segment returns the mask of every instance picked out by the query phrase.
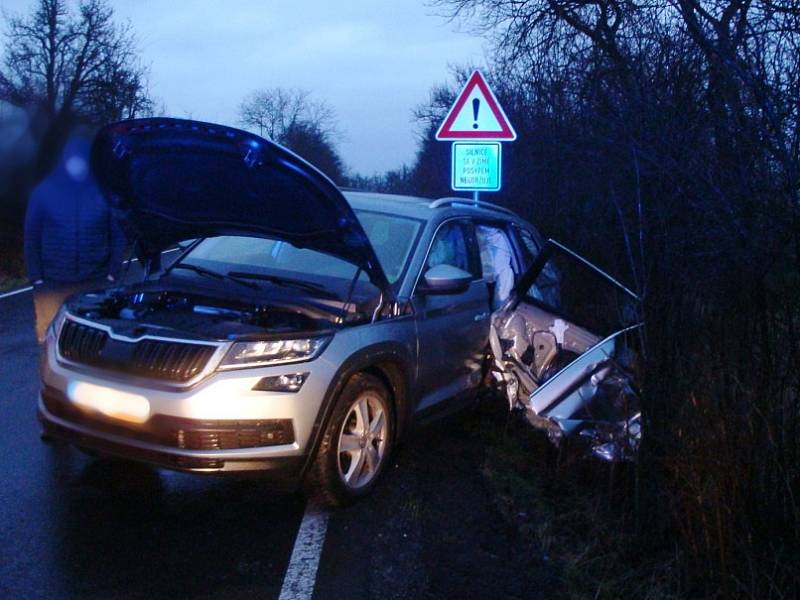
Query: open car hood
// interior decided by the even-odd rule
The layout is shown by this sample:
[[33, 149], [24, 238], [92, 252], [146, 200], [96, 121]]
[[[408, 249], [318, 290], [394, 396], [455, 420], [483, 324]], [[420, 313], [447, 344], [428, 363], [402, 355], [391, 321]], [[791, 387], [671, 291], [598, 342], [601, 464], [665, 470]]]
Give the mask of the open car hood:
[[98, 133], [92, 147], [92, 168], [99, 185], [127, 233], [136, 243], [136, 254], [143, 259], [156, 259], [167, 246], [182, 240], [220, 235], [253, 235], [285, 240], [296, 246], [330, 254], [362, 268], [386, 296], [391, 294], [387, 279], [373, 248], [352, 209], [336, 186], [321, 172], [285, 148], [247, 132], [219, 125], [171, 118], [154, 118], [123, 121], [107, 126]]

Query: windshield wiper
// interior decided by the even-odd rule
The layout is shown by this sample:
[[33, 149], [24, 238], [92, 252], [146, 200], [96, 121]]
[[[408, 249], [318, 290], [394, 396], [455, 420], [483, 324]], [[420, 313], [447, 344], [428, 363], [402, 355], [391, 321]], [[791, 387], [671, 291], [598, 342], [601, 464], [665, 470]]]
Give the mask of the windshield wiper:
[[253, 279], [265, 281], [281, 286], [292, 287], [303, 289], [323, 295], [329, 298], [340, 300], [339, 296], [320, 284], [283, 277], [275, 275], [259, 273], [233, 271], [228, 273], [228, 277], [242, 279]]
[[229, 280], [252, 289], [261, 289], [256, 284], [248, 281], [244, 281], [228, 274], [221, 273], [190, 263], [178, 263], [171, 268], [176, 269], [183, 269], [190, 270], [198, 274], [214, 278], [220, 280]]

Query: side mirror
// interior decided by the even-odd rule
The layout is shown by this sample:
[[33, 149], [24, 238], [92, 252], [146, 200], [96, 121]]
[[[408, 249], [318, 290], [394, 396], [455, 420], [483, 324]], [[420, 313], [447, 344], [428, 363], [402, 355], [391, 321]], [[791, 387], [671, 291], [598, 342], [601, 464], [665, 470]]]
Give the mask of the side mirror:
[[429, 269], [425, 272], [422, 282], [417, 286], [417, 291], [423, 294], [458, 294], [466, 291], [469, 287], [473, 278], [471, 274], [454, 266], [445, 264], [440, 264]]

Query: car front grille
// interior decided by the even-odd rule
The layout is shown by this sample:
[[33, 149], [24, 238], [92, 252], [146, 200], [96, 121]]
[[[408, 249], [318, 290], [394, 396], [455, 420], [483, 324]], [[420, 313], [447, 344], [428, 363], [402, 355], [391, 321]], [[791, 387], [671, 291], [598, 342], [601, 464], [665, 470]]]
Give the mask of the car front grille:
[[114, 339], [104, 330], [73, 321], [68, 319], [64, 322], [59, 339], [59, 351], [62, 357], [73, 362], [162, 380], [181, 382], [189, 381], [202, 371], [217, 348], [213, 345], [145, 339], [133, 342]]
[[100, 354], [108, 339], [108, 335], [106, 331], [86, 326], [73, 321], [68, 320], [64, 322], [59, 340], [59, 351], [63, 357], [74, 362], [95, 365], [100, 361]]
[[214, 352], [215, 347], [205, 345], [149, 340], [143, 340], [136, 343], [133, 355], [132, 368], [137, 374], [155, 377], [161, 379], [184, 382], [189, 380], [202, 371]]

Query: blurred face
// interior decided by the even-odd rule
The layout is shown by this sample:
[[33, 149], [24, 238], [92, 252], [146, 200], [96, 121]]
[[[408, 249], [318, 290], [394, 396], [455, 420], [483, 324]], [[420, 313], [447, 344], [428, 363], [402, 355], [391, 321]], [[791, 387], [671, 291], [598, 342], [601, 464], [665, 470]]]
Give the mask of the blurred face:
[[75, 180], [82, 181], [86, 179], [88, 175], [88, 162], [84, 157], [77, 155], [73, 155], [68, 157], [65, 163], [65, 168], [69, 176]]
[[65, 143], [61, 156], [61, 165], [68, 177], [76, 181], [82, 182], [88, 179], [90, 175], [89, 157], [90, 155], [90, 139], [85, 134], [76, 132], [71, 135]]

